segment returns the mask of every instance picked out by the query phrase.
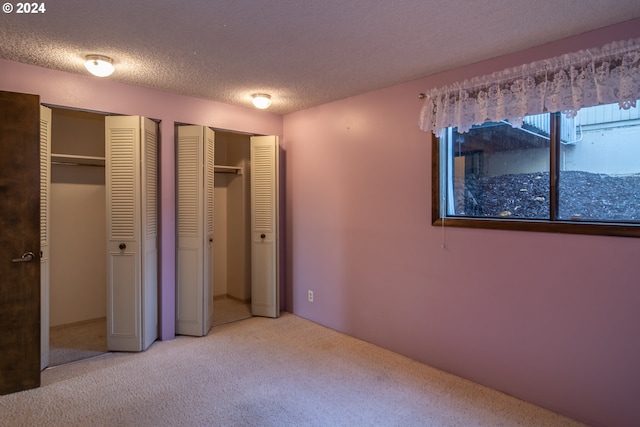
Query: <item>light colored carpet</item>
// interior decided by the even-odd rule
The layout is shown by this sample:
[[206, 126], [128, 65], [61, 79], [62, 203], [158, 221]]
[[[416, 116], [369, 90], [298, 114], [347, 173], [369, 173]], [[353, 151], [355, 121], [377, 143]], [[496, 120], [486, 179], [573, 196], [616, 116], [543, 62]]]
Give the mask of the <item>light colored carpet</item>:
[[[99, 318], [50, 328], [50, 362], [48, 366], [52, 367], [101, 355], [107, 352], [106, 325], [106, 318]], [[213, 326], [219, 326], [224, 324], [246, 319], [252, 316], [250, 303], [243, 302], [233, 298], [222, 296], [214, 300], [214, 319]]]
[[250, 303], [243, 302], [237, 299], [226, 296], [223, 296], [214, 298], [213, 305], [213, 326], [217, 326], [249, 318], [252, 316]]
[[57, 326], [50, 328], [50, 367], [58, 366], [67, 363], [101, 355], [107, 352], [106, 325], [106, 318], [99, 318], [66, 325]]
[[278, 319], [252, 318], [212, 329], [208, 336], [199, 338], [180, 336], [173, 340], [154, 343], [146, 352], [134, 354], [114, 353], [45, 370], [41, 388], [0, 397], [0, 426], [538, 426], [577, 426], [581, 424], [512, 397], [449, 374], [287, 313]]
[[[52, 367], [101, 355], [107, 352], [106, 325], [106, 318], [99, 318], [50, 328], [50, 362], [48, 366]], [[251, 304], [222, 295], [214, 300], [214, 318], [213, 327], [245, 319], [251, 317]]]

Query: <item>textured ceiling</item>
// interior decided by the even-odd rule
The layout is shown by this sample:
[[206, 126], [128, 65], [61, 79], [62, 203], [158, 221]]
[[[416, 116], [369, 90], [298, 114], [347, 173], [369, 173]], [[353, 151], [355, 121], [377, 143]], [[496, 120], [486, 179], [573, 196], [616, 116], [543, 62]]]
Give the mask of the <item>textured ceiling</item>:
[[250, 106], [250, 94], [257, 92], [271, 93], [273, 100], [271, 112], [284, 114], [414, 79], [456, 67], [527, 48], [640, 16], [640, 0], [268, 0], [136, 0], [51, 0], [45, 2], [46, 12], [39, 14], [0, 13], [0, 57], [11, 60], [84, 75], [83, 59], [86, 54], [102, 54], [113, 58], [116, 72], [108, 79], [243, 106]]

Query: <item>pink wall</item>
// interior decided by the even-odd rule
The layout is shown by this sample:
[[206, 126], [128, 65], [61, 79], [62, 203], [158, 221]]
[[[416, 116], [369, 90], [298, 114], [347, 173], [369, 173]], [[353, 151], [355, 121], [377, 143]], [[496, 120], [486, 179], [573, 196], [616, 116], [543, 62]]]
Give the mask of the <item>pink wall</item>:
[[[533, 49], [288, 115], [284, 118], [287, 188], [287, 307], [292, 313], [593, 425], [610, 426], [638, 426], [640, 422], [640, 282], [636, 263], [640, 254], [640, 239], [629, 238], [446, 228], [431, 226], [431, 164], [430, 135], [418, 130], [419, 93], [432, 87], [616, 40], [640, 36], [640, 20], [631, 21]], [[314, 290], [314, 303], [307, 302], [307, 290]]]
[[160, 335], [162, 339], [172, 339], [175, 335], [175, 213], [174, 122], [197, 124], [236, 131], [282, 136], [282, 117], [271, 113], [188, 97], [116, 83], [112, 80], [77, 75], [50, 70], [0, 59], [0, 90], [36, 94], [40, 95], [41, 103], [105, 112], [132, 115], [139, 115], [161, 120], [160, 131], [160, 254]]

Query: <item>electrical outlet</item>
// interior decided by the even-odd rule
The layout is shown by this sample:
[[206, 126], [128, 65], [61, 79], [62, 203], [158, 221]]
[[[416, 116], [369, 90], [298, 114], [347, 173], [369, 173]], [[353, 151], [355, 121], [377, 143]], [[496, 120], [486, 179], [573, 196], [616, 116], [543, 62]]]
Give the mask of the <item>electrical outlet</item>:
[[308, 293], [308, 300], [309, 302], [313, 302], [314, 300], [313, 291], [309, 290]]

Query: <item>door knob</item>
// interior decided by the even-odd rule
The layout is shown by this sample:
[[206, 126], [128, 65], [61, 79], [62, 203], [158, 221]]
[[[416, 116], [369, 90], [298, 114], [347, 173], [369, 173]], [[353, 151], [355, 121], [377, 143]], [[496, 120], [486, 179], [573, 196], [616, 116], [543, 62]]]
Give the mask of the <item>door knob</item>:
[[126, 249], [126, 244], [124, 243], [120, 243], [119, 245], [119, 249], [122, 250]]
[[26, 252], [19, 258], [14, 259], [11, 261], [15, 263], [18, 262], [29, 262], [33, 260], [35, 256], [33, 253], [34, 252]]

